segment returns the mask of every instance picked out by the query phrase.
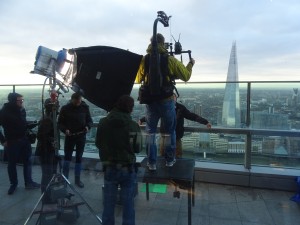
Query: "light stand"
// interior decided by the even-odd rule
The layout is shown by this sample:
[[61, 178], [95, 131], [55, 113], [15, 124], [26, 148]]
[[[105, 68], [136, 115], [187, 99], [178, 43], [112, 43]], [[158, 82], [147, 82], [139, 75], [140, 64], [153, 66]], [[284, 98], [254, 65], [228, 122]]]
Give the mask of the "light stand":
[[[61, 66], [61, 63], [58, 63], [57, 56], [54, 51], [51, 52], [47, 49], [39, 49], [41, 55], [43, 50], [48, 53], [42, 56], [42, 62], [36, 63], [35, 70], [39, 72], [39, 74], [46, 76], [43, 88], [42, 100], [44, 105], [44, 91], [47, 80], [49, 79], [50, 88], [51, 114], [50, 116], [52, 121], [53, 131], [53, 139], [54, 137], [53, 145], [55, 153], [54, 156], [52, 168], [56, 166], [55, 173], [52, 177], [45, 190], [42, 194], [29, 216], [23, 225], [27, 225], [34, 215], [39, 214], [35, 224], [44, 225], [57, 224], [58, 220], [68, 224], [77, 220], [80, 216], [78, 206], [85, 205], [99, 223], [103, 222], [77, 190], [73, 186], [69, 181], [62, 173], [62, 169], [59, 151], [59, 143], [60, 141], [57, 123], [59, 89], [61, 89], [65, 92], [63, 85], [56, 77], [57, 68]], [[79, 196], [80, 202], [74, 202], [71, 198], [75, 196]], [[57, 159], [59, 163], [59, 171], [57, 172]], [[41, 210], [36, 210], [41, 202]], [[74, 193], [69, 193], [68, 189], [72, 191]], [[44, 118], [44, 109], [43, 111], [43, 120]], [[47, 207], [52, 204], [52, 207]]]

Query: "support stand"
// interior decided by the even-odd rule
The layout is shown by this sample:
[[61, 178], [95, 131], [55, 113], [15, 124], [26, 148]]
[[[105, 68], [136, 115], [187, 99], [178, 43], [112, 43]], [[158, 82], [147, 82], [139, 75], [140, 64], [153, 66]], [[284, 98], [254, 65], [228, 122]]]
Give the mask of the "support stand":
[[[47, 80], [49, 79], [50, 89], [50, 97], [51, 114], [49, 115], [52, 121], [53, 131], [53, 145], [55, 153], [55, 158], [58, 159], [59, 169], [58, 173], [55, 172], [41, 196], [27, 219], [24, 224], [25, 225], [33, 224], [38, 225], [49, 225], [72, 224], [78, 223], [79, 224], [102, 224], [102, 220], [97, 216], [95, 212], [76, 189], [71, 184], [68, 180], [62, 173], [62, 169], [59, 151], [59, 145], [60, 141], [57, 123], [58, 99], [59, 89], [63, 89], [62, 83], [56, 80], [55, 72], [46, 77], [43, 89], [43, 95], [44, 93], [44, 88]], [[56, 64], [56, 60], [52, 59], [51, 64], [55, 68]], [[81, 214], [79, 210], [79, 206], [86, 206], [87, 211], [81, 208]], [[56, 85], [60, 86], [58, 90], [56, 90]], [[57, 167], [57, 162], [52, 166]], [[43, 120], [44, 118], [44, 111], [43, 113]], [[89, 215], [92, 214], [92, 217]]]
[[[77, 220], [81, 220], [85, 222], [87, 221], [91, 224], [102, 224], [102, 220], [97, 216], [95, 212], [76, 189], [75, 189], [64, 175], [60, 174], [54, 174], [45, 191], [41, 196], [38, 201], [34, 208], [25, 222], [24, 225], [34, 224], [37, 225], [47, 225], [74, 224], [78, 221], [80, 225], [84, 223]], [[83, 211], [84, 218], [80, 218], [81, 216], [79, 209], [79, 206], [86, 206], [87, 210]], [[92, 214], [92, 218], [89, 214]]]

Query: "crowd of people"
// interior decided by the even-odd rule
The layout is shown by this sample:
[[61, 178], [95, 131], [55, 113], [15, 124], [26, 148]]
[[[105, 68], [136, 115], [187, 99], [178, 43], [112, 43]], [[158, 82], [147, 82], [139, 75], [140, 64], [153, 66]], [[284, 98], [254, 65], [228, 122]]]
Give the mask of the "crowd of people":
[[[139, 100], [144, 103], [142, 98], [146, 98], [146, 116], [139, 121], [133, 121], [131, 116], [134, 106], [134, 99], [127, 95], [121, 96], [116, 102], [114, 107], [107, 116], [99, 121], [95, 143], [99, 151], [99, 156], [103, 166], [104, 176], [104, 187], [102, 225], [111, 225], [115, 224], [114, 210], [117, 199], [118, 188], [121, 187], [121, 198], [123, 206], [123, 225], [135, 225], [134, 197], [136, 192], [136, 179], [137, 171], [135, 154], [141, 151], [143, 140], [146, 147], [149, 172], [157, 170], [156, 164], [157, 158], [156, 131], [159, 120], [161, 121], [160, 130], [161, 136], [160, 153], [165, 159], [167, 167], [172, 167], [176, 162], [176, 158], [182, 157], [182, 139], [184, 131], [184, 119], [196, 121], [211, 128], [211, 123], [200, 116], [190, 112], [185, 106], [176, 101], [174, 79], [180, 79], [187, 82], [190, 78], [195, 60], [191, 58], [189, 63], [185, 66], [173, 56], [169, 55], [165, 45], [163, 35], [157, 34], [158, 51], [160, 55], [160, 65], [162, 73], [162, 85], [158, 95], [153, 96], [144, 90], [149, 90], [149, 61], [152, 45], [147, 46], [147, 54], [142, 58], [135, 82], [141, 83]], [[75, 164], [74, 169], [75, 185], [80, 188], [85, 188], [81, 178], [82, 160], [86, 139], [86, 135], [93, 125], [88, 105], [83, 101], [80, 93], [74, 93], [71, 97], [71, 101], [59, 109], [57, 95], [54, 91], [44, 105], [45, 110], [44, 115], [38, 124], [36, 155], [40, 158], [42, 173], [41, 185], [32, 180], [32, 149], [27, 133], [31, 126], [26, 120], [26, 112], [23, 106], [24, 99], [22, 95], [17, 93], [9, 93], [8, 102], [4, 104], [0, 112], [0, 124], [3, 128], [4, 134], [0, 133], [0, 140], [5, 149], [7, 155], [10, 186], [7, 193], [11, 195], [15, 192], [18, 185], [18, 180], [16, 166], [19, 161], [23, 163], [25, 189], [40, 189], [44, 192], [53, 175], [57, 173], [59, 139], [57, 135], [60, 131], [65, 134], [64, 153], [62, 168], [62, 174], [68, 179], [71, 161], [75, 150]], [[146, 122], [145, 134], [146, 138], [142, 140], [141, 130], [139, 124]]]

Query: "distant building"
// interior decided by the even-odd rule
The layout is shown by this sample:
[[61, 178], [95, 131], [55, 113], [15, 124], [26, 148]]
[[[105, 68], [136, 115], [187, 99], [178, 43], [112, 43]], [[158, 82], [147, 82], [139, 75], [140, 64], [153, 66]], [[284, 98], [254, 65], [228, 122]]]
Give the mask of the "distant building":
[[270, 137], [265, 137], [263, 138], [262, 147], [262, 153], [265, 154], [269, 154], [284, 155], [288, 155], [289, 143], [288, 139], [284, 138], [280, 136], [268, 136]]
[[298, 88], [293, 88], [292, 102], [291, 103], [292, 107], [295, 107], [296, 108], [299, 102], [299, 95]]
[[211, 142], [210, 144], [215, 151], [215, 153], [227, 153], [228, 151], [228, 140], [224, 138], [219, 138], [221, 137], [217, 134], [210, 134]]
[[210, 145], [211, 141], [211, 137], [210, 139], [211, 134], [209, 133], [200, 133], [199, 136], [199, 151], [202, 152], [211, 152], [211, 147]]
[[263, 112], [253, 111], [255, 112], [250, 112], [250, 114], [251, 128], [260, 129], [269, 129], [284, 130], [288, 130], [290, 129], [290, 125], [288, 121], [288, 115], [284, 114], [278, 114]]
[[200, 102], [195, 102], [193, 110], [194, 113], [200, 116], [202, 115], [202, 106]]
[[241, 142], [236, 141], [232, 142], [228, 142], [228, 153], [245, 153], [245, 142]]
[[199, 148], [199, 133], [191, 133], [190, 135], [186, 135], [182, 138], [182, 142], [183, 148], [184, 149], [188, 151], [194, 151]]
[[236, 43], [234, 42], [232, 46], [230, 57], [228, 70], [227, 77], [227, 81], [225, 89], [224, 102], [223, 100], [222, 118], [221, 125], [225, 127], [240, 127], [241, 125], [241, 119], [240, 102], [239, 85], [237, 82], [239, 81], [238, 76], [238, 67], [237, 58], [236, 47]]

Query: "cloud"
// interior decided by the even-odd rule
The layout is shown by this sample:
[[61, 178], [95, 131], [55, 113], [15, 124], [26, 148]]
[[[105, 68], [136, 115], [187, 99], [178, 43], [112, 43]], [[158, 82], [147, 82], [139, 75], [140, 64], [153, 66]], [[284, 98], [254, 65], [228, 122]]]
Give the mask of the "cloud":
[[[152, 32], [153, 24], [157, 11], [164, 10], [168, 15], [172, 15], [170, 28], [164, 28], [160, 23], [157, 30], [164, 34], [167, 40], [171, 39], [170, 31], [176, 39], [181, 33], [181, 42], [184, 49], [192, 50], [192, 55], [196, 61], [192, 77], [192, 81], [201, 81], [216, 80], [225, 81], [232, 41], [236, 40], [239, 66], [239, 76], [241, 80], [266, 78], [271, 80], [278, 79], [294, 79], [299, 80], [300, 24], [299, 25], [300, 15], [297, 11], [300, 7], [300, 2], [296, 0], [283, 1], [255, 0], [185, 0], [146, 1], [134, 0], [88, 0], [56, 1], [34, 0], [30, 1], [14, 0], [5, 0], [0, 2], [0, 34], [0, 61], [1, 70], [0, 82], [4, 82], [3, 77], [9, 75], [5, 78], [5, 82], [13, 83], [21, 81], [33, 67], [35, 53], [39, 45], [43, 45], [55, 50], [96, 45], [108, 45], [130, 50], [139, 54], [145, 54], [145, 50]], [[287, 78], [279, 74], [288, 74]], [[188, 57], [184, 56], [185, 64]]]

